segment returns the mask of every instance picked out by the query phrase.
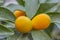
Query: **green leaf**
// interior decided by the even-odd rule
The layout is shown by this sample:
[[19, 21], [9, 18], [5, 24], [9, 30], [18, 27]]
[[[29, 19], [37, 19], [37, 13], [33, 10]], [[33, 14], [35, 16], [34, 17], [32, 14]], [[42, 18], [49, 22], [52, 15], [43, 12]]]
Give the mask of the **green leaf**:
[[60, 40], [60, 27], [59, 29], [60, 25], [59, 27], [60, 23], [55, 23], [54, 29], [53, 30], [51, 34], [54, 40], [55, 37], [55, 39]]
[[[21, 10], [25, 11], [25, 8], [23, 6], [14, 4], [10, 4], [5, 7], [7, 8], [13, 12], [16, 10]], [[13, 8], [12, 9], [12, 7], [13, 7]]]
[[22, 34], [21, 33], [18, 37], [15, 33], [13, 36], [7, 38], [7, 40], [29, 40], [27, 35], [25, 36]]
[[60, 29], [60, 23], [54, 23], [56, 24], [58, 29]]
[[14, 23], [7, 21], [2, 21], [0, 22], [1, 24], [2, 25], [8, 28], [15, 28], [15, 27]]
[[26, 34], [21, 33], [17, 40], [30, 40], [28, 36], [31, 34], [28, 33], [24, 33]]
[[33, 40], [53, 40], [43, 31], [33, 31], [31, 32]]
[[16, 40], [29, 40], [28, 37], [20, 37]]
[[47, 1], [45, 0], [39, 0], [40, 3], [45, 3]]
[[48, 28], [44, 30], [50, 37], [52, 37], [51, 34], [55, 26], [55, 23], [51, 23], [49, 27]]
[[37, 12], [37, 14], [44, 13], [46, 12], [53, 7], [57, 5], [57, 3], [41, 3], [39, 8]]
[[5, 38], [14, 34], [14, 32], [10, 29], [7, 28], [2, 25], [0, 25], [0, 39], [1, 39]]
[[60, 2], [59, 0], [39, 0], [40, 3], [56, 3]]
[[20, 5], [25, 6], [25, 4], [24, 0], [17, 0], [17, 1]]
[[26, 13], [29, 18], [32, 18], [36, 13], [39, 7], [39, 3], [38, 0], [25, 0], [25, 5]]
[[56, 11], [59, 12], [60, 12], [60, 3]]
[[19, 38], [20, 34], [20, 32], [18, 32], [14, 27], [13, 31], [14, 29], [14, 35], [7, 37], [7, 39], [5, 40], [17, 40]]
[[60, 11], [59, 6], [60, 8], [60, 4], [59, 3], [47, 11], [46, 12], [46, 13], [51, 12], [59, 12]]
[[[51, 18], [51, 21], [54, 22], [60, 22], [60, 17], [59, 19], [60, 13], [60, 8], [59, 10], [60, 4], [58, 3], [41, 3], [39, 8], [37, 12], [37, 14], [43, 13], [47, 13]], [[42, 4], [42, 5], [41, 6], [41, 4]]]
[[4, 0], [0, 0], [0, 5], [1, 7], [4, 3]]
[[13, 22], [15, 21], [15, 17], [11, 11], [3, 7], [0, 7], [0, 21], [3, 20], [9, 20]]
[[51, 22], [56, 22], [60, 23], [60, 13], [58, 12], [49, 12], [51, 13], [47, 13], [51, 18]]
[[45, 2], [50, 3], [56, 3], [60, 2], [60, 0], [48, 0]]
[[17, 40], [18, 36], [15, 34], [9, 37], [7, 37], [7, 40]]
[[[41, 3], [36, 15], [35, 16], [38, 14], [42, 13], [46, 13], [51, 17], [51, 21], [54, 22], [58, 22], [60, 20], [59, 17], [60, 16], [58, 8], [59, 6], [59, 4], [55, 3]], [[42, 4], [42, 5], [41, 6], [41, 4]], [[56, 14], [57, 14], [57, 15], [56, 16]], [[56, 18], [57, 18], [57, 19], [56, 20]]]

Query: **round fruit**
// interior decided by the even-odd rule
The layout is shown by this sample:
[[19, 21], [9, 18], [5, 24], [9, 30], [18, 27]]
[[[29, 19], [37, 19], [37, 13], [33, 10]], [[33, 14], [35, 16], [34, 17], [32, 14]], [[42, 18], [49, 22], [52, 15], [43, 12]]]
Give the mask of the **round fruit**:
[[20, 17], [18, 17], [15, 22], [16, 29], [20, 32], [25, 33], [30, 32], [32, 29], [32, 22], [28, 17], [22, 16]]
[[32, 24], [34, 29], [41, 30], [45, 29], [49, 26], [51, 21], [50, 17], [46, 14], [40, 14], [38, 15], [32, 19]]
[[25, 16], [25, 12], [21, 10], [16, 10], [14, 13], [15, 17], [18, 18], [20, 16]]

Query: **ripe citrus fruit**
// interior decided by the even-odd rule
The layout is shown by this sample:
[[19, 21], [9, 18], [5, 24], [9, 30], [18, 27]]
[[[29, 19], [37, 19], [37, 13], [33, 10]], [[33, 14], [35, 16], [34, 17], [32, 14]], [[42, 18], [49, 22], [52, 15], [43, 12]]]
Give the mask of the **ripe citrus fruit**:
[[22, 16], [20, 17], [18, 17], [15, 22], [16, 29], [20, 32], [22, 33], [26, 33], [31, 31], [32, 29], [32, 22], [28, 17]]
[[51, 21], [50, 17], [46, 14], [40, 14], [38, 15], [32, 19], [32, 24], [34, 29], [41, 30], [45, 29], [49, 26]]
[[14, 13], [15, 17], [18, 18], [20, 16], [25, 16], [25, 12], [21, 10], [16, 10]]

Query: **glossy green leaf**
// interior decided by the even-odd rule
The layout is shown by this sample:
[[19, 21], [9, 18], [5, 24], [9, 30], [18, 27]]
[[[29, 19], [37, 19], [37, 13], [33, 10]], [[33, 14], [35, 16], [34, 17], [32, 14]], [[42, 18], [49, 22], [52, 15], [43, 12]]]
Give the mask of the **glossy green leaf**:
[[[5, 7], [7, 8], [13, 12], [16, 10], [21, 10], [25, 11], [25, 8], [23, 6], [15, 4], [10, 4]], [[13, 7], [13, 8], [12, 9], [12, 7]]]
[[31, 32], [33, 40], [53, 40], [43, 31], [33, 31]]
[[25, 5], [26, 13], [29, 18], [32, 18], [36, 13], [39, 7], [39, 3], [38, 0], [25, 0]]
[[0, 20], [9, 20], [13, 22], [15, 21], [15, 17], [11, 11], [3, 7], [0, 7]]

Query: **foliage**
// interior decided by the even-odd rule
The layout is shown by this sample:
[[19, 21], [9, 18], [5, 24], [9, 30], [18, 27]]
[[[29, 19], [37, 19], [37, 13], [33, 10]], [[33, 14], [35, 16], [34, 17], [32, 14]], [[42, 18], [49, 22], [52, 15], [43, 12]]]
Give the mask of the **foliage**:
[[[1, 40], [29, 40], [30, 39], [30, 40], [52, 40], [52, 38], [51, 38], [52, 36], [51, 35], [52, 35], [52, 29], [56, 33], [55, 31], [58, 31], [58, 30], [54, 30], [55, 27], [57, 27], [60, 30], [60, 27], [59, 26], [60, 26], [60, 18], [59, 17], [60, 17], [60, 3], [59, 3], [60, 1], [58, 0], [55, 1], [55, 0], [45, 0], [45, 1], [42, 1], [42, 0], [17, 0], [18, 3], [21, 5], [16, 5], [16, 4], [10, 4], [5, 7], [2, 5], [0, 6], [0, 38]], [[30, 33], [23, 34], [17, 31], [15, 28], [14, 21], [15, 21], [15, 16], [13, 15], [13, 12], [18, 9], [22, 10], [26, 12], [26, 16], [28, 16], [31, 19], [35, 16], [41, 13], [47, 13], [51, 17], [51, 25], [49, 26], [50, 27], [44, 30], [41, 30], [41, 31], [40, 30], [38, 31], [38, 30], [33, 30]], [[55, 35], [53, 36], [54, 37]], [[56, 38], [58, 39], [57, 37]], [[1, 0], [2, 1], [2, 0]], [[3, 1], [4, 1], [4, 0]], [[3, 6], [3, 7], [2, 6]], [[59, 33], [59, 32], [58, 33]]]

